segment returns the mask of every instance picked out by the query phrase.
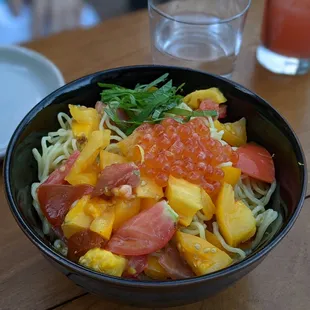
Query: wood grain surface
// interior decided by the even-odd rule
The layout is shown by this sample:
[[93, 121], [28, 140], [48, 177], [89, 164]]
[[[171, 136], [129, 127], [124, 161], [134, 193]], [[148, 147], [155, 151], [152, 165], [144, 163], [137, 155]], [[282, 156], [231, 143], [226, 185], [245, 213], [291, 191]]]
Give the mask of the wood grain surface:
[[[134, 308], [112, 304], [84, 292], [55, 270], [47, 263], [18, 227], [10, 213], [3, 191], [3, 181], [0, 179], [0, 205], [1, 209], [0, 224], [0, 310], [23, 309], [62, 309], [66, 310], [99, 309], [133, 310]], [[201, 309], [202, 310], [225, 309], [261, 310], [285, 309], [304, 310], [309, 309], [310, 301], [310, 201], [306, 201], [300, 216], [290, 233], [259, 267], [232, 287], [212, 298], [199, 303], [177, 308], [183, 310]], [[109, 68], [127, 65], [151, 63], [149, 40], [148, 18], [145, 10], [107, 21], [93, 29], [71, 31], [29, 43], [27, 46], [47, 56], [59, 67], [68, 82], [89, 73]], [[255, 58], [256, 47], [259, 43], [259, 26], [261, 22], [263, 1], [253, 0], [246, 24], [243, 45], [233, 77], [237, 81], [267, 99], [278, 111], [284, 115], [296, 132], [303, 146], [306, 156], [310, 157], [310, 124], [310, 75], [290, 77], [274, 75], [258, 65]]]

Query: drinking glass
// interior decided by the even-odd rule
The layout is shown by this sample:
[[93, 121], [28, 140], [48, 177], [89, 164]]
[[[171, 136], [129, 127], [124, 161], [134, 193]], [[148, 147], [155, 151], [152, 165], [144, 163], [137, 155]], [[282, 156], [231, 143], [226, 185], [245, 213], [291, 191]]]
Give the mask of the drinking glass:
[[310, 43], [309, 39], [310, 27], [310, 0], [265, 0], [265, 6], [261, 37], [261, 44], [257, 50], [257, 59], [261, 65], [275, 73], [293, 75], [306, 74], [310, 69]]
[[151, 40], [153, 62], [157, 64], [173, 65], [193, 68], [202, 70], [228, 77], [231, 77], [237, 57], [239, 53], [242, 41], [242, 35], [247, 12], [250, 6], [251, 0], [148, 0], [150, 22]]

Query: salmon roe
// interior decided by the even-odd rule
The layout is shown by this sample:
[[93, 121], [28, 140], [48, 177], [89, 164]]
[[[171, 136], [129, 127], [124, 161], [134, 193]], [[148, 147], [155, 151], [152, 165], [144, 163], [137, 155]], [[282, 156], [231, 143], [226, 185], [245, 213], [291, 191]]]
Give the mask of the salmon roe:
[[156, 125], [144, 124], [137, 129], [143, 135], [139, 135], [137, 143], [145, 150], [144, 161], [140, 166], [141, 174], [147, 176], [154, 178], [157, 184], [163, 187], [167, 186], [169, 174], [177, 178], [182, 178], [192, 183], [200, 185], [210, 195], [217, 193], [220, 188], [224, 173], [218, 166], [223, 163], [231, 161], [235, 165], [238, 160], [238, 154], [228, 145], [223, 146], [218, 140], [211, 138], [210, 134], [210, 130], [201, 118], [196, 118], [184, 124], [179, 123], [173, 119], [169, 118]]

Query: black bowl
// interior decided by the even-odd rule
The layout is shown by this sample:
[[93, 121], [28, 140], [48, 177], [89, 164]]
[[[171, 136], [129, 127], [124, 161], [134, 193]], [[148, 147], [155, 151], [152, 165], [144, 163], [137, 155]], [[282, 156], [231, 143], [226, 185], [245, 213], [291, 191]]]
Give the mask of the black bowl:
[[[198, 301], [206, 298], [222, 290], [254, 269], [283, 238], [292, 227], [302, 207], [306, 192], [307, 178], [305, 157], [297, 137], [283, 117], [264, 100], [252, 92], [233, 82], [217, 76], [184, 68], [157, 66], [137, 66], [115, 69], [99, 72], [79, 79], [53, 92], [30, 111], [17, 128], [9, 144], [5, 161], [4, 171], [5, 185], [7, 197], [12, 213], [22, 230], [48, 260], [59, 270], [75, 283], [90, 292], [112, 300], [138, 306], [174, 306]], [[183, 280], [160, 282], [139, 282], [134, 280], [112, 277], [94, 272], [76, 264], [63, 257], [53, 250], [48, 239], [43, 235], [41, 225], [33, 208], [30, 187], [33, 182], [37, 181], [37, 166], [32, 154], [32, 148], [40, 148], [40, 139], [50, 131], [58, 130], [57, 114], [61, 111], [68, 112], [68, 104], [77, 104], [93, 106], [99, 98], [100, 89], [96, 83], [100, 82], [115, 83], [129, 87], [133, 87], [138, 83], [148, 83], [168, 71], [176, 86], [186, 81], [184, 88], [185, 94], [197, 89], [212, 87], [219, 87], [228, 99], [228, 120], [233, 121], [245, 116], [247, 120], [247, 129], [249, 140], [254, 141], [266, 147], [270, 152], [275, 154], [276, 177], [279, 185], [271, 202], [273, 207], [280, 212], [283, 218], [283, 223], [267, 245], [259, 248], [243, 261], [228, 268], [209, 275]], [[280, 210], [280, 195], [288, 208]]]

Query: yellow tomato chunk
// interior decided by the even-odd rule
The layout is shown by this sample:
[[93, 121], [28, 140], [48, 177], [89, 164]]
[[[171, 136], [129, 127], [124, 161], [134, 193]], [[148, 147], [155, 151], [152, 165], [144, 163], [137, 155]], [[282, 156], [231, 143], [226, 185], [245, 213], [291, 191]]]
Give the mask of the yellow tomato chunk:
[[96, 109], [92, 108], [88, 108], [84, 106], [69, 105], [70, 114], [71, 114], [73, 119], [72, 124], [72, 130], [75, 137], [80, 137], [84, 136], [88, 138], [92, 132], [99, 129], [100, 117], [100, 116], [96, 110]]
[[72, 185], [78, 185], [80, 181], [78, 177], [78, 174], [84, 171], [92, 166], [96, 159], [98, 155], [101, 148], [105, 148], [110, 142], [110, 138], [111, 132], [110, 130], [104, 130], [102, 131], [95, 131], [91, 133], [89, 140], [81, 152], [79, 156], [75, 162], [71, 170], [65, 179], [67, 181]]
[[155, 204], [159, 201], [153, 198], [141, 198], [141, 211], [143, 211], [149, 209], [155, 205]]
[[234, 167], [222, 167], [222, 169], [225, 175], [224, 174], [223, 182], [227, 183], [233, 186], [234, 187], [238, 182], [241, 176], [241, 169]]
[[142, 198], [152, 198], [157, 200], [161, 199], [164, 195], [162, 187], [159, 186], [155, 181], [150, 178], [145, 177], [141, 177], [141, 181], [139, 186], [136, 189], [136, 191], [137, 197]]
[[212, 88], [202, 90], [198, 90], [191, 93], [184, 97], [183, 101], [189, 106], [193, 109], [197, 109], [202, 101], [206, 99], [210, 99], [214, 102], [218, 104], [220, 104], [226, 102], [227, 100], [218, 88]]
[[231, 257], [212, 244], [205, 240], [199, 237], [178, 231], [176, 234], [177, 247], [181, 255], [192, 269], [197, 276], [205, 275], [222, 269], [228, 267], [232, 262]]
[[109, 240], [111, 236], [113, 226], [115, 218], [115, 215], [114, 206], [109, 206], [105, 208], [105, 209], [101, 214], [101, 215], [95, 218], [92, 222], [90, 226], [90, 230], [97, 233], [103, 237], [104, 239]]
[[212, 233], [210, 231], [206, 230], [205, 232], [206, 236], [206, 240], [213, 245], [219, 249], [227, 253], [228, 254], [229, 254], [224, 248], [221, 244], [217, 237]]
[[204, 214], [207, 218], [207, 220], [211, 220], [213, 216], [215, 213], [215, 206], [210, 196], [204, 191], [206, 190], [201, 189], [201, 190], [202, 208], [203, 206], [202, 210]]
[[91, 223], [93, 219], [92, 217], [85, 213], [85, 207], [87, 204], [90, 198], [89, 196], [83, 196], [76, 204], [67, 214], [62, 225], [62, 228], [64, 235], [67, 239], [71, 237], [72, 235], [78, 232], [89, 228]]
[[113, 225], [113, 230], [117, 230], [119, 228], [128, 220], [139, 213], [140, 209], [140, 199], [138, 198], [133, 198], [135, 199], [127, 200], [122, 200], [120, 199], [115, 201], [115, 219]]
[[114, 254], [106, 250], [95, 248], [88, 251], [84, 256], [80, 257], [79, 262], [83, 266], [99, 272], [113, 276], [117, 276], [120, 277], [124, 271], [126, 267], [127, 263], [126, 259], [120, 256]]
[[223, 130], [224, 132], [223, 136], [223, 140], [227, 142], [230, 146], [237, 147], [238, 147], [247, 143], [246, 123], [246, 119], [245, 118], [241, 118], [240, 120], [233, 123], [226, 123], [222, 124], [217, 120], [213, 122], [215, 126], [219, 131]]
[[147, 266], [144, 271], [147, 276], [153, 279], [158, 280], [164, 280], [168, 278], [168, 275], [164, 268], [159, 264], [158, 259], [157, 257], [153, 256], [148, 256], [148, 261]]
[[217, 220], [221, 233], [228, 244], [233, 247], [237, 247], [241, 243], [245, 242], [255, 235], [256, 231], [256, 222], [254, 217], [250, 209], [241, 201], [235, 202], [233, 189], [231, 185], [224, 183], [219, 193], [216, 203], [216, 216]]
[[168, 185], [166, 189], [166, 196], [168, 200], [169, 204], [179, 216], [179, 220], [182, 225], [187, 226], [192, 222], [193, 218], [197, 211], [203, 208], [201, 196], [201, 191], [200, 187], [187, 181], [183, 179], [178, 179], [170, 175], [168, 181]]
[[100, 167], [102, 171], [105, 167], [115, 164], [126, 163], [127, 161], [128, 160], [124, 157], [120, 155], [103, 150], [101, 150], [100, 153]]

